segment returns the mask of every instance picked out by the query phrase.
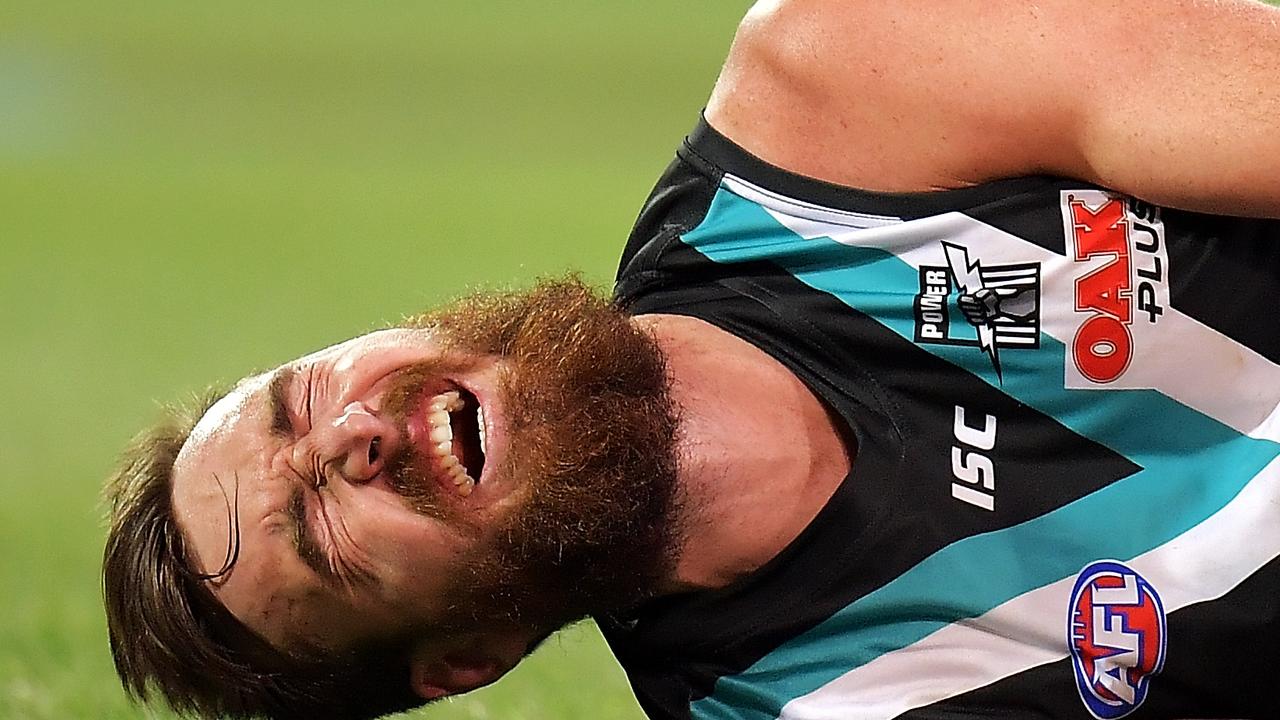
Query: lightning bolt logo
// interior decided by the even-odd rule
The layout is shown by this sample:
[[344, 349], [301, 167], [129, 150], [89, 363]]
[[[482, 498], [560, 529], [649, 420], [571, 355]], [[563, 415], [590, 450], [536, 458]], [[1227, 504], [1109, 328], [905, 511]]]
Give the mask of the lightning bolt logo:
[[[949, 270], [959, 290], [966, 294], [973, 294], [984, 287], [980, 275], [980, 265], [976, 260], [970, 261], [966, 247], [942, 241]], [[996, 372], [998, 381], [1003, 381], [994, 335], [995, 331], [993, 326], [988, 322], [974, 326], [978, 334], [979, 347], [988, 355]]]

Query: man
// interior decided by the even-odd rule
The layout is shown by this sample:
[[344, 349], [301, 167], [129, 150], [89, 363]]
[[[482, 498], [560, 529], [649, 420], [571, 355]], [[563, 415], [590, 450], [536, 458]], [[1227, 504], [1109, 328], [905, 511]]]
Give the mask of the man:
[[887, 3], [790, 0], [756, 6], [743, 22], [704, 116], [647, 202], [624, 252], [612, 307], [573, 281], [549, 282], [527, 293], [472, 298], [394, 329], [354, 339], [243, 381], [217, 402], [142, 437], [113, 481], [113, 524], [104, 567], [113, 652], [126, 688], [201, 714], [365, 718], [492, 682], [553, 630], [585, 614], [596, 617], [653, 718], [1275, 717], [1279, 573], [1280, 323], [1271, 312], [1280, 265], [1280, 214], [1280, 12], [1253, 2]]

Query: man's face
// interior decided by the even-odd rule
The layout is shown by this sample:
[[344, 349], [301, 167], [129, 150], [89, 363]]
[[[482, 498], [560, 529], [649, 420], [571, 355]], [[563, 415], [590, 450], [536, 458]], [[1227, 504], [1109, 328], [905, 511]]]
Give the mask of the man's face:
[[214, 572], [224, 564], [238, 520], [239, 552], [231, 571], [211, 584], [215, 596], [242, 622], [277, 648], [339, 650], [363, 641], [500, 628], [533, 637], [590, 612], [614, 611], [642, 599], [670, 564], [674, 539], [674, 421], [667, 403], [661, 358], [650, 340], [578, 285], [563, 283], [538, 288], [526, 295], [472, 301], [422, 319], [413, 327], [364, 335], [243, 381], [202, 418], [178, 457], [173, 476], [173, 506], [196, 572]]

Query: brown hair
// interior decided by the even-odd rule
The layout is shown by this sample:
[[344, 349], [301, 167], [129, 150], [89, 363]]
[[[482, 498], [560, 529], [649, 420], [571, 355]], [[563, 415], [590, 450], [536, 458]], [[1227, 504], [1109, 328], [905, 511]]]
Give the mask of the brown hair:
[[[170, 483], [175, 459], [197, 421], [222, 393], [209, 392], [199, 402], [167, 408], [164, 420], [132, 440], [105, 489], [110, 525], [103, 561], [103, 590], [113, 662], [128, 695], [145, 703], [157, 693], [179, 714], [199, 717], [370, 718], [424, 704], [410, 689], [408, 665], [398, 647], [366, 647], [334, 657], [294, 657], [272, 647], [242, 624], [214, 598], [203, 578], [189, 568], [180, 531], [172, 514]], [[234, 553], [228, 553], [228, 566], [234, 562]]]

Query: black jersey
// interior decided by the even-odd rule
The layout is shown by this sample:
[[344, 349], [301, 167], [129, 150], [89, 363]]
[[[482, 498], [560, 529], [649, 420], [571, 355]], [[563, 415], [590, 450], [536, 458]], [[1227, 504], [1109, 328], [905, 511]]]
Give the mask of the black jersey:
[[785, 364], [847, 422], [855, 457], [850, 475], [810, 525], [771, 562], [732, 588], [653, 601], [630, 616], [598, 619], [647, 712], [654, 718], [836, 720], [875, 718], [1071, 718], [1280, 717], [1280, 418], [1279, 222], [1216, 217], [1158, 208], [1084, 183], [1051, 178], [1022, 178], [953, 191], [907, 194], [868, 193], [795, 176], [757, 160], [703, 123], [688, 138], [645, 206], [624, 254], [615, 293], [635, 312], [692, 315], [742, 337]]

